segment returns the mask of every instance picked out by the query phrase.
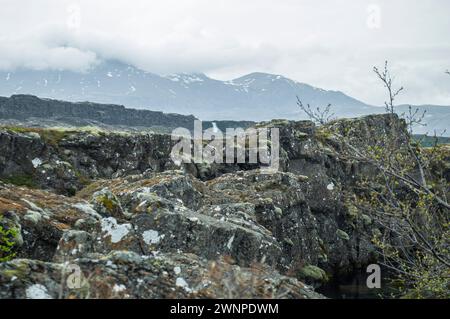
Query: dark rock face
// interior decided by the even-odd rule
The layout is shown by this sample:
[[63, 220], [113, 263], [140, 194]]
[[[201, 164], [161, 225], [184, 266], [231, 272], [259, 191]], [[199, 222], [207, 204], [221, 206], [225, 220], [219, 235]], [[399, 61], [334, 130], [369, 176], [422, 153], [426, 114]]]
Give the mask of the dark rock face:
[[111, 125], [121, 125], [133, 127], [143, 126], [144, 127], [163, 126], [171, 128], [182, 127], [192, 127], [195, 116], [189, 116], [144, 110], [128, 109], [120, 105], [102, 104], [85, 102], [81, 103], [75, 103], [57, 100], [43, 99], [30, 95], [14, 95], [9, 98], [0, 97], [0, 118], [7, 119], [25, 120], [29, 118], [40, 118], [47, 119], [52, 118], [67, 124], [78, 126], [96, 122]]
[[[178, 171], [169, 159], [171, 147], [170, 137], [165, 135], [144, 135], [96, 134], [81, 132], [55, 136], [45, 132], [19, 132], [4, 130], [0, 133], [1, 149], [0, 176], [6, 180], [12, 176], [32, 175], [33, 185], [73, 196], [68, 197], [41, 190], [0, 183], [0, 220], [11, 220], [23, 238], [16, 238], [14, 249], [18, 259], [0, 264], [0, 297], [22, 297], [37, 295], [43, 297], [123, 297], [136, 298], [227, 297], [223, 280], [230, 280], [238, 292], [253, 274], [259, 286], [237, 296], [257, 297], [276, 296], [289, 284], [285, 297], [300, 298], [321, 297], [299, 281], [316, 284], [340, 273], [347, 273], [371, 262], [373, 258], [372, 234], [378, 230], [369, 217], [354, 207], [350, 200], [355, 182], [362, 176], [370, 178], [371, 172], [361, 163], [342, 160], [338, 155], [341, 148], [340, 141], [333, 139], [327, 130], [352, 123], [331, 123], [329, 127], [316, 128], [311, 122], [277, 122], [259, 124], [280, 127], [282, 171], [269, 175], [254, 166], [246, 170], [237, 165], [201, 167], [205, 176], [200, 176], [198, 166], [195, 175], [189, 173], [188, 166]], [[60, 289], [66, 263], [80, 266], [86, 281], [83, 290]], [[356, 120], [357, 134], [368, 138], [388, 122], [398, 120], [387, 116], [376, 116]], [[85, 179], [92, 179], [87, 186], [82, 185]], [[403, 129], [399, 121], [395, 128]]]
[[[100, 178], [112, 178], [143, 173], [147, 171], [158, 172], [176, 168], [169, 156], [174, 142], [167, 134], [140, 134], [93, 132], [66, 130], [42, 129], [3, 128], [0, 132], [0, 178], [9, 182], [48, 189], [52, 189], [61, 194], [72, 195], [92, 180]], [[281, 158], [281, 170], [330, 181], [335, 178], [340, 181], [351, 179], [358, 171], [365, 169], [356, 163], [338, 161], [339, 141], [335, 141], [322, 132], [317, 132], [313, 124], [307, 121], [295, 122], [282, 121], [259, 124], [268, 127], [277, 126], [280, 130]], [[259, 168], [258, 164], [214, 164], [208, 165], [192, 163], [184, 166], [187, 172], [204, 180], [214, 178], [226, 173]], [[361, 120], [354, 120], [358, 129], [353, 134], [360, 136], [363, 131], [369, 141], [388, 125], [399, 120], [386, 115], [365, 117]], [[349, 119], [330, 124], [333, 129], [352, 125]], [[398, 132], [393, 131], [392, 136], [396, 138]], [[397, 130], [403, 129], [400, 125]]]
[[92, 179], [103, 178], [109, 178], [141, 173], [147, 170], [156, 171], [162, 171], [174, 167], [169, 160], [171, 145], [170, 135], [158, 135], [140, 134], [136, 135], [104, 134], [49, 130], [13, 131], [9, 129], [2, 129], [0, 133], [0, 177], [12, 182], [25, 179], [36, 186], [55, 190], [59, 193], [72, 195]]
[[[121, 105], [84, 102], [75, 103], [64, 101], [38, 98], [37, 96], [29, 95], [13, 95], [9, 98], [5, 97], [0, 97], [0, 122], [7, 124], [17, 124], [28, 127], [48, 127], [67, 126], [71, 127], [94, 126], [101, 127], [111, 131], [118, 129], [128, 131], [162, 131], [169, 134], [173, 129], [180, 127], [186, 128], [192, 130], [196, 119], [193, 115], [184, 115], [139, 109], [134, 109], [126, 108]], [[255, 124], [253, 121], [214, 121], [215, 125], [224, 132], [226, 128], [242, 127], [246, 128]], [[205, 129], [213, 127], [213, 121], [205, 121], [203, 124]]]

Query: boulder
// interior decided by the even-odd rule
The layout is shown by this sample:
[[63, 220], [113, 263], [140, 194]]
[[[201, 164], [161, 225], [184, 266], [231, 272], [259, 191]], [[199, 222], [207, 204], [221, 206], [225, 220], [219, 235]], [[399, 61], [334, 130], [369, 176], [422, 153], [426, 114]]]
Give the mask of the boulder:
[[94, 298], [105, 299], [118, 298], [122, 299], [151, 298], [170, 298], [174, 299], [187, 298], [278, 298], [313, 299], [325, 298], [310, 287], [290, 277], [283, 276], [266, 266], [255, 264], [249, 269], [230, 264], [226, 260], [208, 261], [191, 254], [159, 254], [155, 256], [142, 256], [133, 252], [114, 251], [106, 255], [97, 255], [95, 259], [86, 257], [77, 259], [73, 264], [54, 263], [25, 259], [18, 259], [0, 264], [0, 298], [37, 299], [57, 299], [64, 298], [77, 299]]

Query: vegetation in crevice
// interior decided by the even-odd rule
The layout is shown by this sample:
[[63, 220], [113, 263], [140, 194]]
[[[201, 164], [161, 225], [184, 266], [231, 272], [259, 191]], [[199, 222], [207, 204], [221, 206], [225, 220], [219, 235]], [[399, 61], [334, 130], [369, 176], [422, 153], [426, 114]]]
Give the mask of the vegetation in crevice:
[[16, 238], [18, 234], [18, 230], [15, 228], [9, 228], [9, 229], [1, 225], [0, 226], [0, 262], [5, 262], [15, 258], [16, 254], [15, 250], [14, 252], [15, 241], [14, 239]]
[[30, 188], [34, 188], [38, 187], [32, 175], [20, 174], [16, 175], [14, 175], [6, 177], [1, 178], [0, 180], [4, 182], [4, 183], [11, 184], [18, 186], [25, 186]]

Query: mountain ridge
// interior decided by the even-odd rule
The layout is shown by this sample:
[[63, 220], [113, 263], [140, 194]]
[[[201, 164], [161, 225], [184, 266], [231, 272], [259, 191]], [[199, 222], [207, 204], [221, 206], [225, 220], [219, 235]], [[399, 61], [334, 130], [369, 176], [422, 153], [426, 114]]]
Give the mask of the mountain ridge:
[[[0, 72], [0, 96], [7, 96], [24, 93], [41, 97], [74, 102], [87, 101], [105, 104], [119, 104], [127, 107], [187, 115], [192, 114], [203, 120], [232, 120], [265, 121], [275, 118], [296, 119], [306, 119], [306, 117], [296, 105], [297, 95], [301, 98], [304, 104], [323, 107], [332, 103], [332, 111], [339, 117], [356, 117], [371, 114], [384, 113], [384, 108], [367, 104], [340, 91], [326, 90], [279, 75], [260, 72], [255, 72], [227, 81], [214, 79], [202, 73], [178, 73], [161, 76], [120, 62], [104, 61], [83, 73], [53, 70], [34, 70], [20, 69], [8, 72]], [[450, 132], [450, 106], [440, 106], [424, 105], [417, 107], [421, 110], [427, 110], [426, 122], [431, 124], [428, 128], [416, 127], [415, 133], [440, 132], [446, 129]], [[398, 106], [399, 114], [409, 111], [407, 105]]]
[[[111, 104], [104, 104], [89, 102], [71, 102], [46, 98], [44, 99], [31, 95], [22, 94], [9, 97], [0, 97], [0, 124], [8, 126], [47, 127], [67, 127], [96, 126], [107, 130], [144, 131], [168, 132], [179, 127], [193, 129], [194, 123], [197, 118], [192, 115], [182, 115], [174, 113], [167, 113], [142, 109], [127, 108], [123, 105]], [[247, 127], [255, 123], [243, 121], [203, 121], [204, 128], [214, 127], [213, 122], [219, 129], [224, 130], [228, 127]]]

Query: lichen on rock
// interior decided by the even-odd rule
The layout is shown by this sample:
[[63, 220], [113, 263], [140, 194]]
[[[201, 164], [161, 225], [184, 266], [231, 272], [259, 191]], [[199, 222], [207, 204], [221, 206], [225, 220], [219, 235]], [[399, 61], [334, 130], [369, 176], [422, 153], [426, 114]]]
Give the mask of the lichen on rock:
[[[357, 208], [355, 202], [355, 186], [360, 178], [371, 178], [372, 173], [363, 163], [339, 158], [340, 141], [332, 137], [332, 130], [355, 135], [355, 139], [369, 144], [371, 134], [377, 134], [381, 126], [394, 119], [384, 115], [354, 120], [337, 121], [318, 129], [311, 122], [274, 121], [260, 124], [261, 127], [280, 127], [280, 171], [267, 175], [259, 165], [222, 164], [176, 167], [169, 159], [171, 145], [170, 136], [163, 135], [72, 132], [66, 134], [37, 132], [39, 138], [24, 131], [0, 130], [0, 180], [0, 224], [0, 298], [19, 297], [64, 298], [229, 298], [223, 287], [229, 285], [237, 298], [323, 298], [307, 284], [318, 286], [340, 274], [347, 274], [374, 261], [374, 247], [370, 238], [379, 231], [370, 213]], [[67, 265], [79, 266], [85, 280], [81, 290], [61, 289]], [[8, 176], [17, 176], [28, 175], [39, 189], [9, 183]], [[362, 130], [361, 134], [351, 129], [352, 125]], [[13, 155], [15, 149], [28, 149]], [[90, 184], [80, 183], [81, 176]]]

